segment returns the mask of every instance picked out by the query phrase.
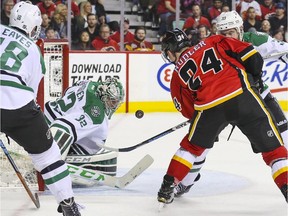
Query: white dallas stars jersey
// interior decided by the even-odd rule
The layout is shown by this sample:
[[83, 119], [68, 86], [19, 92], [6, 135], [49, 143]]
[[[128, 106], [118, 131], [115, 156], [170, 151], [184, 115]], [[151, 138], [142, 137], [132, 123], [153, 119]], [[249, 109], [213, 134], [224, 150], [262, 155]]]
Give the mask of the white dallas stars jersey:
[[[243, 36], [243, 41], [247, 42], [252, 44], [256, 50], [260, 53], [263, 58], [269, 58], [269, 60], [277, 60], [280, 56], [288, 53], [288, 43], [282, 41], [278, 41], [270, 36], [264, 33], [260, 32], [252, 33], [254, 32], [245, 32]], [[278, 52], [281, 55], [277, 55]], [[274, 57], [273, 54], [277, 54]]]
[[49, 126], [63, 130], [70, 134], [73, 138], [73, 142], [78, 144], [91, 154], [95, 154], [99, 149], [98, 144], [104, 144], [108, 133], [108, 117], [105, 113], [105, 108], [103, 103], [97, 95], [97, 87], [101, 83], [89, 81], [81, 81], [79, 84], [71, 87], [66, 91], [64, 96], [54, 101], [46, 102], [44, 112]]
[[33, 41], [23, 34], [14, 29], [4, 25], [1, 25], [0, 49], [1, 61], [0, 67], [1, 71], [0, 84], [0, 108], [7, 109], [16, 109], [22, 107], [36, 98], [39, 84], [45, 72], [45, 68], [43, 58], [37, 46]]

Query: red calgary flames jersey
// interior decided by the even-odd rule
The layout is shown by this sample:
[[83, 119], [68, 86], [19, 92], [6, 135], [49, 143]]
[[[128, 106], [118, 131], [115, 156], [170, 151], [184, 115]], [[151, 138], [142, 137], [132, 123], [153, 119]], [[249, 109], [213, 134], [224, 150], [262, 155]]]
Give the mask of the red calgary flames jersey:
[[[196, 45], [184, 51], [181, 55], [176, 63], [173, 73], [170, 85], [172, 99], [173, 99], [175, 106], [186, 118], [191, 118], [194, 110], [205, 110], [220, 104], [242, 93], [245, 89], [250, 88], [251, 77], [255, 78], [260, 76], [262, 68], [263, 61], [259, 53], [250, 44], [232, 38], [228, 38], [220, 35], [210, 37]], [[247, 73], [250, 74], [248, 79]]]
[[120, 51], [120, 48], [117, 42], [109, 38], [108, 40], [104, 40], [98, 36], [92, 41], [91, 45], [92, 43], [92, 46], [96, 49], [94, 50], [109, 51]]

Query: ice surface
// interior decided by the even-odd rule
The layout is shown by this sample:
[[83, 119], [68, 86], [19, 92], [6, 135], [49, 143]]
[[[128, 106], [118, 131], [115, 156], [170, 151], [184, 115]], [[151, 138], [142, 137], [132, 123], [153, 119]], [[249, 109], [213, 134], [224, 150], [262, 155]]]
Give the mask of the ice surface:
[[[150, 154], [154, 159], [154, 163], [147, 170], [124, 189], [110, 188], [106, 186], [96, 186], [92, 188], [82, 187], [75, 187], [75, 196], [77, 201], [86, 207], [82, 212], [82, 216], [173, 216], [177, 215], [188, 216], [288, 216], [287, 204], [284, 200], [283, 196], [272, 180], [270, 168], [265, 165], [260, 154], [253, 153], [248, 141], [236, 127], [228, 143], [226, 140], [232, 127], [228, 127], [220, 134], [220, 140], [209, 153], [202, 171], [202, 178], [197, 184], [193, 186], [189, 193], [177, 199], [171, 204], [166, 206], [159, 213], [156, 196], [166, 170], [172, 156], [177, 149], [182, 138], [188, 130], [188, 125], [135, 150], [125, 153], [119, 153], [118, 164], [118, 176], [122, 175], [145, 155]], [[137, 119], [134, 114], [116, 114], [111, 118], [109, 135], [106, 144], [112, 147], [125, 147], [135, 145], [186, 120], [177, 113], [146, 113], [142, 119]], [[61, 215], [56, 211], [57, 207], [56, 202], [49, 192], [45, 192], [39, 196], [42, 208], [36, 209], [23, 188], [12, 188], [10, 189], [1, 189], [0, 210], [0, 216], [52, 216]]]

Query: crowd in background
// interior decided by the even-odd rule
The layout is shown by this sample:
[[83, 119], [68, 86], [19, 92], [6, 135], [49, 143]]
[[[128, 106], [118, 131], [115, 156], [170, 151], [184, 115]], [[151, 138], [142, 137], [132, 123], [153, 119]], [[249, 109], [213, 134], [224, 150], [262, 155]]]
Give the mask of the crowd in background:
[[[120, 27], [121, 23], [117, 20], [111, 20], [105, 9], [105, 0], [71, 0], [71, 49], [82, 50], [120, 51]], [[288, 38], [287, 25], [287, 0], [239, 0], [236, 5], [236, 10], [241, 16], [244, 22], [243, 26], [245, 32], [250, 31], [257, 31], [266, 33], [278, 40], [287, 42]], [[180, 20], [178, 24], [183, 29], [194, 44], [216, 33], [216, 17], [222, 12], [231, 11], [231, 1], [219, 0], [180, 0]], [[151, 22], [154, 28], [158, 29], [157, 39], [160, 43], [165, 31], [173, 29], [176, 25], [175, 17], [176, 11], [176, 0], [130, 0], [132, 13], [136, 13], [141, 15], [144, 22]], [[30, 0], [31, 3], [38, 6], [42, 15], [42, 21], [40, 38], [45, 39], [67, 39], [67, 26], [68, 8], [65, 0]], [[123, 24], [124, 34], [124, 44], [125, 50], [132, 51], [155, 51], [154, 44], [146, 38], [147, 30], [144, 26], [136, 26], [133, 32], [130, 28], [130, 22], [126, 17]], [[1, 7], [1, 23], [5, 25], [9, 25], [9, 18], [10, 12], [15, 3], [15, 0], [3, 0]]]

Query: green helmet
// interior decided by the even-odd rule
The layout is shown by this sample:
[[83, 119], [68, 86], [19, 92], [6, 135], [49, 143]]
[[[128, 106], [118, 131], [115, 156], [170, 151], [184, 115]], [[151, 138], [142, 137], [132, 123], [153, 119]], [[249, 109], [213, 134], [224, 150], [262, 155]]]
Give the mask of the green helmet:
[[107, 78], [103, 83], [98, 86], [97, 93], [101, 100], [104, 104], [105, 108], [105, 111], [109, 118], [110, 119], [112, 115], [120, 106], [123, 102], [124, 98], [125, 95], [123, 86], [122, 85], [118, 79], [114, 78]]

